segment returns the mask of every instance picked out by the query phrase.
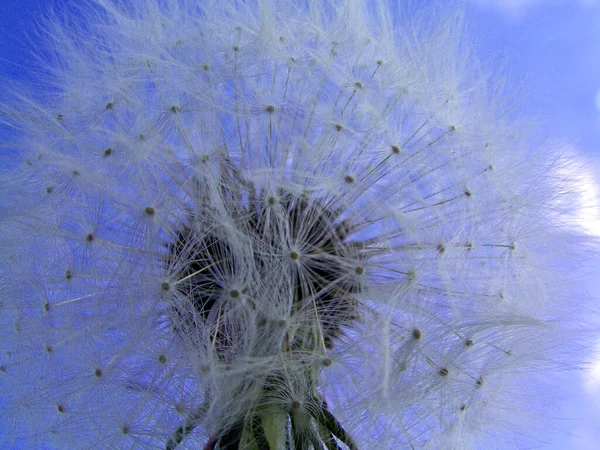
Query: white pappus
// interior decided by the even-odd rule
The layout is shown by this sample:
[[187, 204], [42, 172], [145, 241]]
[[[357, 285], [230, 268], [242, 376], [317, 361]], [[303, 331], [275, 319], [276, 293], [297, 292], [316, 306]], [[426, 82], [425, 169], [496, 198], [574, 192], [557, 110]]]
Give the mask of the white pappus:
[[502, 80], [479, 69], [465, 42], [461, 7], [393, 7], [393, 2], [225, 0], [92, 0], [73, 13], [50, 14], [43, 28], [43, 64], [29, 88], [3, 89], [0, 121], [19, 164], [2, 174], [0, 403], [4, 427], [0, 442], [21, 448], [119, 448], [291, 449], [493, 448], [522, 442], [545, 425], [531, 404], [536, 382], [570, 363], [578, 331], [569, 318], [579, 307], [562, 282], [559, 259], [576, 252], [567, 222], [569, 190], [556, 152], [532, 145], [503, 103]]

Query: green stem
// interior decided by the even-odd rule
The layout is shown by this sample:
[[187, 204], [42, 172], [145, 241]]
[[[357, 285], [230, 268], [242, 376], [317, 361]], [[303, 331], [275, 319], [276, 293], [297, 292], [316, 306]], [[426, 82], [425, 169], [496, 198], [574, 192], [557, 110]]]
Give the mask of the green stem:
[[280, 408], [273, 406], [264, 408], [260, 411], [259, 416], [264, 430], [264, 434], [268, 442], [270, 449], [276, 450], [286, 448], [287, 438], [287, 433], [288, 415]]

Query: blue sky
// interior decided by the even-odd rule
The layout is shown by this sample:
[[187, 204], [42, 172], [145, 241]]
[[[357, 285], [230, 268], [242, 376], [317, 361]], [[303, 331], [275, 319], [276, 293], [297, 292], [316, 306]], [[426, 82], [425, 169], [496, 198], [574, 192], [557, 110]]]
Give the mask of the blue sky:
[[[470, 32], [477, 42], [477, 52], [490, 64], [502, 64], [510, 73], [512, 82], [525, 93], [525, 110], [543, 120], [538, 130], [540, 134], [566, 148], [580, 151], [587, 168], [581, 181], [589, 208], [584, 218], [591, 233], [600, 233], [600, 211], [597, 198], [600, 181], [600, 0], [469, 0], [467, 11]], [[556, 413], [564, 418], [564, 428], [572, 432], [562, 434], [558, 441], [540, 448], [555, 449], [593, 450], [600, 447], [600, 361], [595, 373], [586, 376], [575, 374], [568, 379], [577, 395], [566, 402], [564, 410]], [[0, 77], [25, 78], [27, 71], [23, 64], [27, 59], [23, 51], [25, 35], [34, 15], [38, 15], [50, 0], [1, 0], [0, 6]], [[55, 0], [58, 5], [68, 1]], [[428, 0], [434, 3], [441, 0]]]
[[598, 145], [600, 141], [600, 107], [595, 100], [600, 88], [600, 2], [588, 0], [472, 0], [476, 7], [470, 8], [471, 24], [473, 29], [482, 40], [482, 48], [498, 56], [506, 58], [510, 70], [531, 86], [531, 108], [534, 113], [543, 114], [547, 120], [546, 131], [556, 139], [566, 139], [579, 146], [597, 161], [600, 156]]
[[[581, 180], [588, 205], [584, 218], [591, 233], [600, 234], [600, 209], [598, 205], [598, 185], [600, 181], [600, 0], [472, 0], [468, 13], [471, 31], [479, 40], [479, 50], [483, 56], [498, 61], [504, 61], [519, 88], [526, 85], [526, 111], [544, 120], [539, 130], [543, 135], [565, 147], [579, 151], [588, 171]], [[554, 414], [561, 419], [561, 429], [565, 430], [556, 441], [541, 448], [551, 449], [594, 450], [600, 448], [600, 362], [593, 362], [593, 370], [587, 374], [572, 374], [565, 380], [574, 394], [568, 397], [563, 409]]]

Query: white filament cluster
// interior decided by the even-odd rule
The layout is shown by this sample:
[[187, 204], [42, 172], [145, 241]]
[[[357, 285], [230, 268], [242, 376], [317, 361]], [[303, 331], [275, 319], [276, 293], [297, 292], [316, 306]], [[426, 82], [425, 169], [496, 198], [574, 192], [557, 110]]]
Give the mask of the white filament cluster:
[[[461, 43], [460, 19], [446, 12], [393, 11], [386, 2], [266, 1], [98, 1], [82, 15], [48, 22], [46, 42], [54, 59], [32, 94], [17, 92], [1, 105], [2, 123], [15, 132], [20, 167], [3, 175], [1, 301], [0, 405], [3, 418], [2, 442], [22, 448], [162, 448], [185, 421], [195, 422], [180, 448], [198, 448], [255, 408], [302, 409], [316, 389], [361, 449], [422, 448], [465, 448], [487, 442], [487, 449], [499, 444], [496, 438], [519, 439], [531, 388], [524, 374], [550, 370], [562, 354], [557, 343], [575, 336], [562, 332], [569, 310], [551, 272], [555, 257], [568, 247], [555, 210], [565, 187], [559, 184], [551, 153], [527, 148], [494, 91]], [[217, 235], [228, 245], [210, 252], [216, 286], [192, 288], [215, 298], [215, 305], [205, 318], [182, 287], [193, 246], [205, 247]], [[347, 253], [328, 253], [314, 241], [326, 211], [335, 212], [329, 225], [349, 228], [336, 244]], [[321, 321], [350, 299], [357, 316], [343, 324], [330, 345], [324, 345]], [[292, 230], [285, 198], [315, 205]], [[173, 242], [186, 226], [191, 236], [177, 258], [172, 255]], [[312, 283], [316, 273], [335, 266], [336, 277], [325, 286]], [[263, 380], [275, 374], [283, 388], [265, 397]], [[314, 301], [330, 290], [339, 303]], [[335, 292], [350, 284], [356, 288], [346, 298]], [[306, 302], [300, 308], [292, 299], [299, 288]], [[305, 343], [292, 352], [286, 344], [295, 340]], [[251, 230], [239, 224], [261, 217]]]

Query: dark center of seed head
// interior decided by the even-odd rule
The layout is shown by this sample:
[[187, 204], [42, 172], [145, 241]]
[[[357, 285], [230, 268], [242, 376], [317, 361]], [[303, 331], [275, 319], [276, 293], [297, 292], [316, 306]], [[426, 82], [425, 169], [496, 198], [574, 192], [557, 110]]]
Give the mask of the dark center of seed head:
[[[261, 300], [275, 283], [281, 283], [281, 277], [289, 277], [284, 284], [289, 287], [288, 297], [293, 299], [290, 319], [296, 314], [303, 314], [301, 321], [307, 329], [295, 333], [295, 338], [288, 343], [288, 350], [312, 350], [333, 345], [332, 341], [339, 336], [343, 327], [350, 325], [357, 317], [355, 296], [360, 292], [358, 281], [351, 273], [361, 275], [364, 271], [360, 254], [360, 244], [346, 242], [351, 228], [348, 222], [339, 218], [341, 212], [326, 206], [331, 203], [281, 191], [277, 201], [281, 210], [288, 214], [267, 215], [263, 202], [245, 202], [232, 195], [226, 204], [230, 208], [227, 227], [215, 227], [212, 223], [223, 223], [223, 219], [207, 221], [212, 225], [203, 227], [206, 217], [191, 217], [191, 223], [181, 229], [169, 247], [168, 266], [180, 268], [176, 274], [178, 299], [187, 299], [188, 305], [173, 306], [173, 325], [177, 333], [184, 336], [197, 335], [198, 317], [212, 323], [225, 303], [239, 298], [242, 292], [259, 317], [256, 322], [267, 328], [272, 326], [267, 310], [261, 306]], [[240, 290], [228, 288], [225, 283], [248, 279], [247, 261], [242, 268], [239, 255], [248, 255], [247, 247], [238, 249], [239, 242], [252, 244], [253, 268], [250, 279]], [[218, 350], [225, 354], [238, 338], [232, 334], [232, 330], [220, 321], [215, 336]], [[273, 230], [287, 230], [288, 239], [301, 245], [303, 249], [301, 260], [299, 252], [287, 250], [289, 243]], [[291, 267], [283, 260], [279, 263], [273, 261], [276, 254], [298, 263]], [[202, 199], [197, 210], [210, 211], [209, 199]], [[230, 238], [232, 225], [236, 236], [244, 236], [243, 240]], [[306, 320], [307, 309], [317, 313], [310, 320]], [[322, 336], [322, 342], [313, 341], [316, 335]], [[266, 202], [271, 203], [272, 196], [265, 195]]]

